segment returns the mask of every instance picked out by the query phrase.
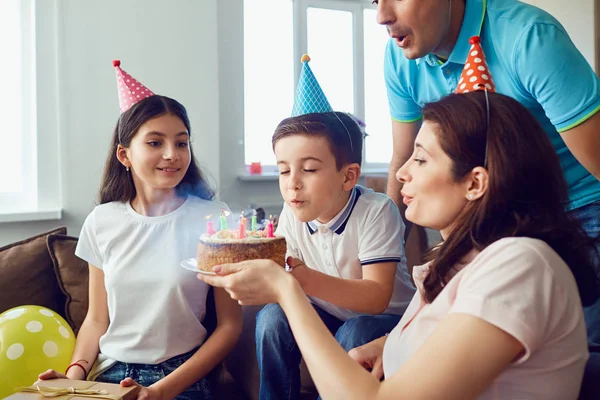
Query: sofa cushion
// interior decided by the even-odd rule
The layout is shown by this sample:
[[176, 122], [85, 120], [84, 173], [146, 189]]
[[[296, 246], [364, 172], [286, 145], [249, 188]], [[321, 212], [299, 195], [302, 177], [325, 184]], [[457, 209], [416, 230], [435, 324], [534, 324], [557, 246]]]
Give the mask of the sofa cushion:
[[64, 306], [65, 297], [62, 293], [57, 282], [50, 257], [46, 245], [46, 237], [51, 234], [66, 234], [66, 227], [61, 227], [48, 232], [19, 241], [0, 248], [0, 313], [8, 309], [22, 305], [36, 305], [49, 308], [64, 316]]
[[77, 238], [61, 234], [52, 234], [47, 237], [47, 246], [52, 262], [58, 283], [60, 288], [66, 297], [65, 309], [64, 312], [66, 319], [76, 334], [81, 326], [86, 315], [88, 306], [88, 266], [86, 262], [75, 255], [75, 250], [77, 243]]

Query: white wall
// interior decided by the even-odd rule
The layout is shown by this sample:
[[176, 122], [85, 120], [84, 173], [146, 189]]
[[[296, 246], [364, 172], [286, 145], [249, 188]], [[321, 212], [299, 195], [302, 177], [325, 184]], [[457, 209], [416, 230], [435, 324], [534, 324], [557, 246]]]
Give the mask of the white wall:
[[[111, 64], [112, 59], [121, 58], [123, 68], [156, 92], [176, 98], [186, 106], [190, 115], [194, 139], [194, 151], [204, 167], [213, 175], [220, 191], [220, 197], [235, 210], [248, 204], [268, 206], [267, 213], [276, 213], [281, 200], [276, 182], [243, 182], [237, 179], [243, 158], [243, 0], [71, 0], [45, 0], [58, 2], [58, 40], [60, 140], [62, 187], [63, 220], [52, 221], [0, 224], [0, 246], [63, 225], [67, 226], [69, 234], [77, 236], [84, 219], [94, 206], [111, 133], [119, 113], [114, 70]], [[595, 58], [593, 17], [594, 13], [593, 0], [528, 0], [528, 2], [545, 9], [558, 18], [591, 64]]]

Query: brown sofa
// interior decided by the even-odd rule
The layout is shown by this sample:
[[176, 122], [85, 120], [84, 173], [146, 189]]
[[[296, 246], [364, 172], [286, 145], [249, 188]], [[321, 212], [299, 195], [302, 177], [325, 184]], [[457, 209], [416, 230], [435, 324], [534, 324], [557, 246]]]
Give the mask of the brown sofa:
[[[74, 255], [77, 238], [68, 236], [66, 228], [62, 227], [0, 248], [0, 313], [20, 305], [40, 305], [51, 309], [63, 316], [77, 334], [86, 314], [88, 301], [88, 268], [86, 263]], [[255, 314], [261, 307], [244, 307], [244, 329], [236, 347], [224, 362], [211, 374], [218, 399], [258, 399], [258, 371], [254, 343]], [[302, 365], [303, 399], [315, 399], [317, 394], [306, 368]], [[210, 332], [217, 323], [211, 294], [205, 323]]]

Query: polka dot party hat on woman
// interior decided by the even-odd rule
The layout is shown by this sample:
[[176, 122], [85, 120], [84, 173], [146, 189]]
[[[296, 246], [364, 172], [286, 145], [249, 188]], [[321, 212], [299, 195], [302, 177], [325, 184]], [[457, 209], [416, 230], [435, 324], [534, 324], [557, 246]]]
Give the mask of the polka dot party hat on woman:
[[294, 105], [292, 112], [292, 117], [312, 113], [332, 112], [333, 110], [308, 64], [310, 57], [306, 54], [302, 56], [301, 61], [303, 63], [297, 87]]
[[482, 91], [486, 90], [490, 92], [495, 92], [495, 85], [488, 68], [480, 41], [479, 36], [472, 36], [469, 41], [471, 45], [468, 57], [460, 78], [456, 92], [457, 93], [467, 93], [480, 90]]
[[114, 60], [113, 65], [116, 70], [116, 75], [118, 87], [120, 109], [121, 113], [126, 111], [136, 103], [146, 98], [154, 95], [155, 94], [122, 69], [120, 66], [120, 60]]

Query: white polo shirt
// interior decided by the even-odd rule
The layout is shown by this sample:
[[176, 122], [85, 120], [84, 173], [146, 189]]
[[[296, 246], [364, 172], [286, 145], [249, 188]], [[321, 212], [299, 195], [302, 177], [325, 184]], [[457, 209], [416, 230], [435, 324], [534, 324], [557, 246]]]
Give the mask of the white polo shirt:
[[[402, 315], [410, 302], [415, 290], [411, 283], [407, 270], [404, 249], [404, 226], [398, 208], [388, 196], [357, 185], [353, 190], [347, 204], [332, 220], [325, 224], [315, 221], [304, 223], [297, 220], [290, 209], [285, 204], [280, 217], [277, 233], [286, 237], [289, 255], [303, 260], [308, 267], [332, 276], [347, 279], [362, 279], [362, 266], [378, 263], [397, 262], [393, 294], [389, 306], [383, 313]], [[361, 314], [340, 307], [315, 297], [309, 296], [311, 301], [327, 312], [344, 321]]]

